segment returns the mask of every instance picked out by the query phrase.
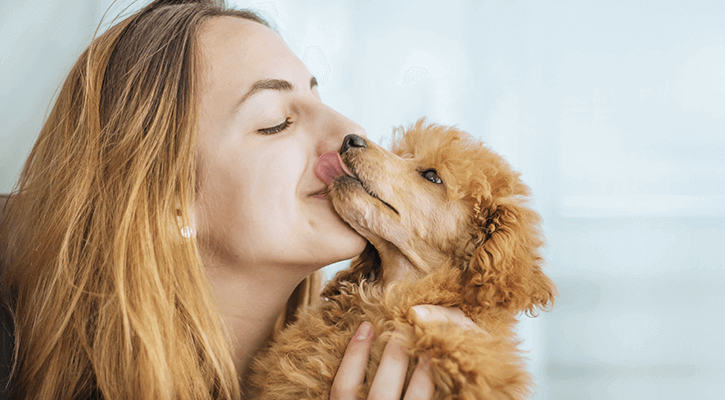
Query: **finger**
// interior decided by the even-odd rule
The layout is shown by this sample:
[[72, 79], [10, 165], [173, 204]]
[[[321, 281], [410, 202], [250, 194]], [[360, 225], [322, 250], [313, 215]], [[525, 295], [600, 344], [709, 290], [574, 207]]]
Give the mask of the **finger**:
[[434, 392], [434, 386], [430, 370], [430, 357], [426, 356], [420, 359], [411, 377], [411, 379], [407, 389], [403, 400], [428, 400], [432, 399]]
[[399, 331], [395, 331], [393, 335], [386, 345], [370, 389], [368, 400], [375, 400], [400, 399], [405, 381], [410, 356], [406, 353], [402, 343], [402, 335]]
[[363, 383], [368, 364], [369, 355], [373, 340], [374, 333], [372, 324], [368, 322], [363, 322], [360, 326], [348, 345], [331, 387], [330, 400], [347, 400], [356, 399], [356, 389]]
[[428, 305], [419, 305], [411, 308], [413, 319], [424, 322], [451, 322], [466, 330], [473, 330], [482, 333], [486, 333], [483, 329], [478, 326], [459, 309], [456, 307], [447, 307]]

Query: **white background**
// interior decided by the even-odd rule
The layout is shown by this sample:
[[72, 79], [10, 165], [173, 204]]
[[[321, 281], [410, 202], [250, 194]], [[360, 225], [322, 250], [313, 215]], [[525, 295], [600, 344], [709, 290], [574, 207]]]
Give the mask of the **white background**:
[[[520, 327], [537, 385], [536, 399], [722, 399], [725, 392], [725, 311], [725, 1], [577, 1], [573, 0], [545, 1], [304, 1], [234, 2], [257, 10], [274, 23], [287, 42], [318, 79], [323, 100], [365, 127], [370, 137], [385, 144], [392, 127], [412, 123], [423, 115], [438, 123], [455, 124], [481, 138], [506, 157], [533, 189], [536, 209], [543, 215], [547, 240], [547, 272], [559, 286], [560, 296], [552, 312], [531, 320], [524, 317]], [[110, 1], [0, 0], [0, 192], [10, 191], [56, 91], [75, 59], [88, 43]], [[129, 1], [115, 4], [108, 15], [115, 16]]]

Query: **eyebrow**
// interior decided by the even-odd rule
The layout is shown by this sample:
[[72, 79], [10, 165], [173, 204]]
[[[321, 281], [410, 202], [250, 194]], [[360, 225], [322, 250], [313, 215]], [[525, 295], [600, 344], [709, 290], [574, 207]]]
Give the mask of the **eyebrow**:
[[[295, 88], [294, 84], [286, 80], [278, 79], [264, 79], [256, 82], [252, 85], [250, 89], [240, 100], [235, 108], [235, 109], [239, 109], [246, 100], [258, 93], [265, 90], [270, 90], [286, 92], [293, 91]], [[313, 75], [310, 80], [310, 90], [318, 86], [318, 81]]]

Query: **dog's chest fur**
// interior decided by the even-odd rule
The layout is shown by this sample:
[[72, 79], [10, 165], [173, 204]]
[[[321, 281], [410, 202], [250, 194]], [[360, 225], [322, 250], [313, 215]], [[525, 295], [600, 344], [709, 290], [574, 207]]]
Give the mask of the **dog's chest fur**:
[[[402, 341], [411, 354], [406, 381], [408, 383], [419, 357], [431, 356], [431, 370], [436, 386], [436, 400], [454, 394], [454, 398], [520, 398], [527, 390], [528, 377], [516, 360], [519, 360], [511, 329], [516, 320], [511, 315], [505, 316], [497, 312], [485, 313], [473, 317], [489, 334], [484, 337], [480, 334], [462, 330], [450, 324], [419, 324], [407, 314], [411, 307], [420, 304], [433, 304], [445, 306], [460, 306], [460, 288], [456, 287], [455, 274], [438, 277], [433, 276], [418, 282], [397, 284], [384, 290], [374, 284], [342, 282], [334, 295], [317, 305], [301, 311], [295, 323], [280, 333], [273, 344], [253, 365], [251, 385], [261, 391], [255, 395], [262, 399], [329, 399], [330, 388], [347, 346], [361, 323], [367, 320], [374, 325], [376, 339], [372, 349], [365, 383], [359, 390], [360, 398], [366, 398], [385, 346], [396, 329], [406, 338]], [[489, 367], [502, 368], [505, 379], [499, 382], [482, 382], [476, 370], [487, 363]], [[472, 363], [466, 360], [471, 357], [479, 358]], [[430, 290], [430, 285], [437, 285], [436, 290]]]

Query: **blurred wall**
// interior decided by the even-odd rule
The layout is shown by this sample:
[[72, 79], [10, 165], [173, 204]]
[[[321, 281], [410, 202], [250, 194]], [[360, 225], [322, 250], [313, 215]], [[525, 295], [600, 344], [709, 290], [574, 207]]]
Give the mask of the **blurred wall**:
[[[385, 144], [392, 127], [412, 123], [423, 115], [435, 122], [457, 125], [481, 138], [506, 157], [533, 189], [536, 209], [543, 215], [547, 242], [547, 271], [559, 286], [560, 296], [553, 310], [535, 319], [522, 318], [521, 332], [537, 385], [536, 399], [719, 399], [725, 391], [725, 311], [725, 155], [725, 1], [581, 1], [417, 1], [285, 1], [237, 1], [237, 5], [257, 9], [274, 22], [287, 42], [318, 79], [323, 100], [365, 127], [370, 137]], [[55, 92], [73, 62], [87, 44], [110, 1], [0, 1], [0, 191], [10, 191]], [[130, 1], [119, 1], [108, 15], [114, 16]]]

